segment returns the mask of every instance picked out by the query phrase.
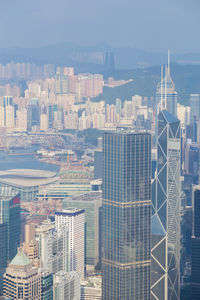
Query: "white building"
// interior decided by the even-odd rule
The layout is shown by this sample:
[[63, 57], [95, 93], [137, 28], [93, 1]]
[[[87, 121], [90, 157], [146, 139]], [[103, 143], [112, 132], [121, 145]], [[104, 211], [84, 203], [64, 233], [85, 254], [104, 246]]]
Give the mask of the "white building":
[[185, 106], [178, 103], [177, 106], [177, 116], [180, 121], [181, 121], [181, 125], [187, 126], [185, 125], [190, 125], [190, 108], [189, 106]]
[[42, 266], [43, 268], [49, 272], [54, 274], [60, 271], [68, 271], [68, 231], [67, 227], [65, 226], [59, 230], [59, 232], [55, 231], [54, 228], [52, 229], [48, 226], [46, 226], [46, 229], [39, 231], [37, 227], [36, 232], [36, 240], [38, 240], [39, 244], [39, 256], [41, 260]]
[[142, 102], [142, 97], [138, 95], [134, 95], [136, 96], [132, 96], [132, 116], [134, 119], [135, 121], [137, 118], [137, 107], [140, 106], [141, 106]]
[[78, 273], [77, 272], [73, 272], [67, 273], [62, 271], [54, 275], [53, 282], [53, 299], [56, 300], [80, 300], [80, 277]]
[[85, 255], [84, 251], [85, 245], [84, 247], [85, 234], [84, 230], [85, 226], [85, 212], [83, 209], [69, 208], [68, 209], [61, 212], [56, 212], [55, 215], [55, 226], [58, 231], [62, 230], [63, 225], [66, 225], [68, 229], [69, 233], [69, 245], [68, 249], [69, 261], [69, 271], [77, 271], [80, 275], [81, 280], [85, 279], [84, 278], [84, 261]]

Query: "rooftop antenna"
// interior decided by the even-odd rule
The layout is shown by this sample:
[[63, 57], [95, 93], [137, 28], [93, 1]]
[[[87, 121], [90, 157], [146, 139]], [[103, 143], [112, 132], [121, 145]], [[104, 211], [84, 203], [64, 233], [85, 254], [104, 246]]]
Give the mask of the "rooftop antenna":
[[168, 50], [168, 62], [167, 73], [168, 77], [170, 74], [170, 50]]

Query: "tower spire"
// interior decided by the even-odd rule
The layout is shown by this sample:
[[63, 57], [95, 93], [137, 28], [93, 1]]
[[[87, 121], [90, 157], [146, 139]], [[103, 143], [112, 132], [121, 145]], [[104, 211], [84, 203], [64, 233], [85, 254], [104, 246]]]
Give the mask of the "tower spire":
[[167, 74], [169, 77], [170, 73], [170, 51], [168, 48], [168, 63]]
[[161, 87], [160, 85], [161, 89], [161, 110], [163, 110], [163, 65], [161, 65]]

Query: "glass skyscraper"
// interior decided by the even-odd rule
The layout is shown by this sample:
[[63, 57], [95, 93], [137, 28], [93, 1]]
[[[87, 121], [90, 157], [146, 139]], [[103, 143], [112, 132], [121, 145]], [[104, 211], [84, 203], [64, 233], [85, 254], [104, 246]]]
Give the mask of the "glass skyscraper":
[[0, 224], [0, 296], [2, 295], [3, 289], [3, 275], [6, 269], [7, 265], [7, 246], [6, 242], [7, 238], [7, 231], [6, 224], [4, 223]]
[[113, 132], [105, 132], [103, 138], [103, 198], [102, 202], [103, 206], [102, 210], [103, 218], [102, 222], [103, 230], [102, 234], [103, 244], [102, 254], [103, 284], [102, 290], [103, 300], [139, 300], [150, 299], [150, 229], [151, 207], [151, 135], [145, 132], [139, 132], [120, 130]]
[[200, 267], [200, 185], [193, 187], [193, 217], [192, 235], [191, 240], [191, 299], [194, 300], [198, 300], [200, 296], [200, 271], [199, 273]]
[[4, 223], [6, 224], [7, 246], [7, 261], [11, 261], [15, 256], [17, 254], [17, 250], [20, 245], [21, 224], [20, 217], [20, 196], [18, 193], [16, 196], [6, 195], [0, 195], [0, 223]]
[[159, 106], [158, 111], [162, 110], [163, 109], [167, 110], [170, 113], [175, 116], [177, 115], [177, 93], [175, 90], [175, 86], [170, 74], [170, 67], [169, 65], [166, 69], [166, 73], [164, 79], [163, 77], [158, 85], [157, 84], [156, 99], [157, 105]]
[[180, 216], [180, 154], [181, 148], [180, 125], [180, 121], [166, 110], [159, 112], [158, 119], [157, 157], [157, 175], [152, 185], [152, 237], [151, 260], [151, 299], [160, 299], [165, 300], [169, 299], [173, 300], [180, 299]]
[[157, 144], [158, 128], [158, 115], [160, 111], [165, 110], [169, 112], [171, 114], [176, 117], [177, 115], [177, 93], [175, 90], [175, 86], [173, 81], [171, 77], [170, 71], [169, 56], [168, 59], [168, 65], [165, 69], [165, 74], [163, 78], [163, 69], [161, 69], [161, 81], [158, 83], [156, 91], [156, 99], [155, 110], [156, 114], [155, 119], [155, 137], [154, 142], [155, 146]]

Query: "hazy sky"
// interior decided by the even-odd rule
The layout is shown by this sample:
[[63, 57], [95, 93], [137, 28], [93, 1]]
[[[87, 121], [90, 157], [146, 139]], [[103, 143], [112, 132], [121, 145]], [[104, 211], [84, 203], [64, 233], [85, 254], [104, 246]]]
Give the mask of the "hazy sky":
[[85, 45], [90, 45], [102, 42], [106, 42], [114, 46], [130, 46], [146, 50], [157, 51], [165, 51], [169, 48], [176, 52], [200, 52], [200, 1], [198, 0], [0, 0], [0, 48], [5, 47], [17, 46], [28, 47], [36, 47], [63, 42], [74, 42]]

